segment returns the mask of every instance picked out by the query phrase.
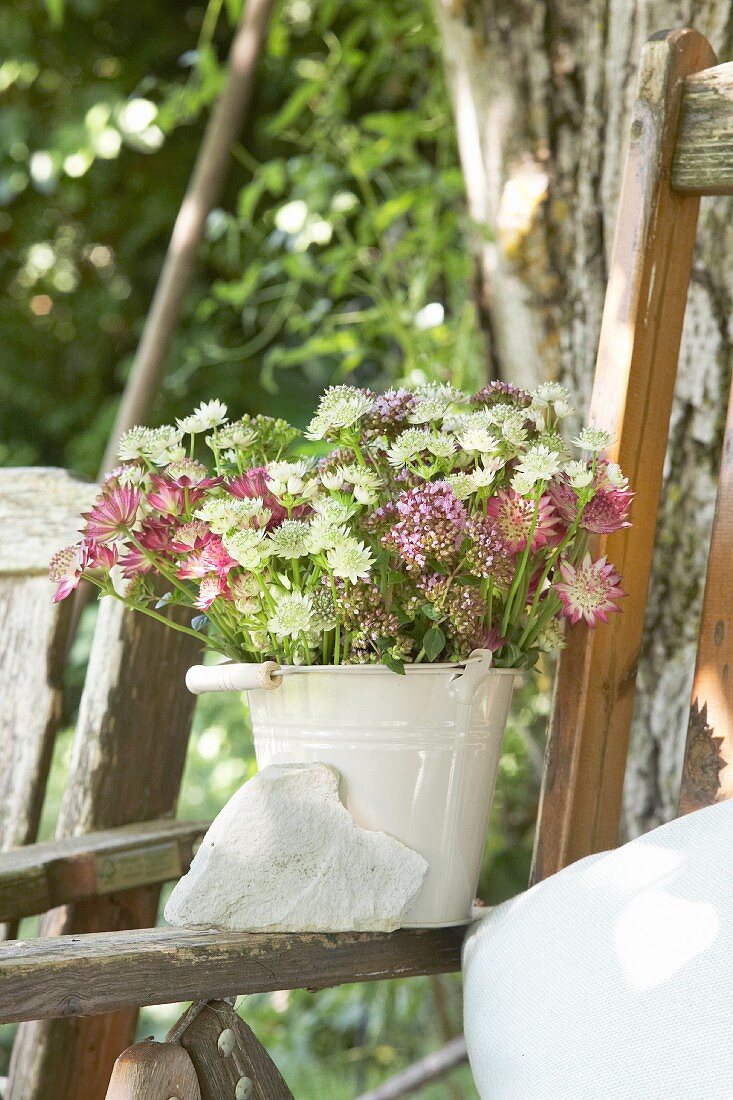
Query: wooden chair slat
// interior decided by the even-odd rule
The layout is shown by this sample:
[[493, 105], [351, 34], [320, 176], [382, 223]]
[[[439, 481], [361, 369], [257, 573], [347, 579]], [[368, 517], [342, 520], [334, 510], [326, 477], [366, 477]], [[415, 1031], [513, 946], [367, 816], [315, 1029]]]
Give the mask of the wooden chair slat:
[[676, 190], [690, 194], [705, 195], [733, 195], [733, 62], [729, 62], [689, 76], [686, 80], [676, 148], [672, 168], [672, 186]]
[[[0, 850], [29, 843], [36, 838], [56, 731], [62, 718], [61, 693], [69, 612], [68, 605], [52, 604], [53, 585], [48, 579], [48, 567], [53, 551], [78, 539], [78, 511], [91, 503], [96, 489], [58, 469], [0, 469], [0, 519], [4, 535], [0, 545], [0, 618], [4, 626], [0, 638], [0, 678], [4, 687], [0, 709]], [[0, 928], [0, 938], [14, 934], [14, 927]]]
[[[185, 669], [197, 659], [196, 641], [126, 610], [118, 603], [107, 598], [100, 607], [73, 746], [69, 777], [59, 816], [57, 835], [61, 838], [174, 814], [195, 699], [184, 688]], [[45, 1100], [47, 1080], [54, 1080], [56, 1100], [103, 1100], [116, 1056], [133, 1042], [137, 1009], [130, 1008], [115, 1015], [95, 1019], [39, 1021], [19, 1029], [12, 1055], [6, 1100]], [[160, 887], [147, 886], [90, 899], [49, 912], [41, 921], [42, 936], [147, 927], [155, 922]]]
[[162, 819], [14, 849], [0, 856], [0, 920], [10, 920], [44, 912], [49, 909], [86, 898], [101, 896], [134, 887], [158, 884], [178, 878], [188, 870], [194, 845], [202, 838], [209, 824], [203, 822], [187, 822]]
[[189, 1056], [180, 1045], [145, 1040], [125, 1050], [116, 1060], [105, 1100], [181, 1100], [201, 1100], [201, 1094], [195, 1069]]
[[242, 1020], [228, 1003], [214, 1000], [202, 1006], [196, 1005], [189, 1013], [189, 1022], [181, 1021], [180, 1043], [190, 1057], [198, 1076], [202, 1100], [218, 1100], [225, 1097], [242, 1097], [250, 1100], [293, 1100], [293, 1096], [276, 1066], [247, 1024]]
[[733, 632], [733, 576], [730, 569], [733, 558], [733, 385], [729, 400], [704, 598], [679, 803], [681, 814], [733, 797], [733, 679], [731, 675]]
[[183, 1000], [204, 1000], [291, 988], [319, 989], [346, 983], [458, 971], [465, 926], [426, 930], [400, 930], [393, 933], [258, 934], [160, 928], [44, 938], [0, 944], [0, 1020], [6, 1022], [113, 1012], [122, 1006], [139, 1006]]
[[607, 554], [621, 572], [629, 597], [622, 613], [593, 631], [576, 626], [561, 658], [547, 751], [532, 875], [534, 882], [587, 854], [616, 846], [629, 736], [673, 392], [700, 199], [671, 192], [668, 181], [685, 76], [715, 63], [710, 43], [695, 31], [684, 30], [653, 37], [643, 51], [628, 159], [623, 178], [591, 407], [591, 422], [612, 432], [617, 441], [610, 457], [618, 459], [636, 492], [632, 527], [600, 540], [594, 552]]

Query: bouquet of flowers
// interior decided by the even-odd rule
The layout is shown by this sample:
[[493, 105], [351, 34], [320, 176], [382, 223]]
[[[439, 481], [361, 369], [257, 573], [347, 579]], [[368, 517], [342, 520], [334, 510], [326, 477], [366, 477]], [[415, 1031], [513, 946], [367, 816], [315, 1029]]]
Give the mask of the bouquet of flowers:
[[[56, 553], [51, 565], [57, 600], [67, 597], [83, 577], [131, 608], [199, 638], [203, 646], [237, 660], [308, 664], [380, 662], [400, 673], [408, 662], [462, 662], [475, 648], [490, 648], [496, 667], [532, 668], [541, 651], [561, 647], [565, 622], [583, 619], [591, 627], [618, 609], [620, 578], [606, 558], [593, 560], [587, 548], [589, 535], [624, 528], [633, 495], [619, 467], [600, 456], [611, 440], [603, 430], [586, 427], [573, 442], [583, 457], [571, 458], [558, 426], [572, 410], [567, 390], [551, 382], [532, 393], [495, 381], [471, 396], [439, 383], [380, 394], [341, 384], [325, 391], [304, 436], [284, 421], [258, 415], [229, 422], [225, 405], [214, 399], [172, 426], [131, 429], [120, 442], [120, 466], [107, 477], [85, 521], [81, 542]], [[193, 615], [168, 615], [171, 607], [190, 608]]]

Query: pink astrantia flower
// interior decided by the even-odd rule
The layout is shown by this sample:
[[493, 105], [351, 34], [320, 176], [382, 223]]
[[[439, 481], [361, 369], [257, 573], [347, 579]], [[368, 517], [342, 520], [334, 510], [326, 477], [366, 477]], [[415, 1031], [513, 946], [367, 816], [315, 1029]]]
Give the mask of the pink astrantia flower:
[[153, 474], [151, 478], [152, 487], [147, 496], [147, 503], [151, 509], [164, 515], [175, 516], [183, 516], [191, 502], [191, 492], [180, 486], [176, 482], [164, 475]]
[[582, 617], [591, 628], [599, 621], [607, 622], [607, 613], [621, 610], [615, 603], [627, 594], [617, 585], [621, 578], [615, 571], [613, 565], [607, 562], [605, 556], [593, 562], [588, 552], [581, 563], [576, 567], [566, 560], [560, 561], [560, 571], [564, 580], [553, 586], [563, 604], [562, 614], [575, 625]]
[[200, 551], [213, 538], [213, 534], [203, 521], [195, 520], [181, 525], [175, 530], [171, 543], [172, 548], [180, 552]]
[[443, 564], [451, 562], [460, 546], [467, 519], [466, 509], [446, 482], [434, 482], [401, 492], [396, 502], [398, 521], [382, 538], [383, 545], [396, 552], [403, 561], [408, 571], [417, 572], [425, 567], [428, 556]]
[[194, 604], [200, 611], [207, 611], [218, 597], [224, 596], [226, 598], [231, 598], [231, 593], [229, 590], [226, 577], [212, 574], [203, 578], [200, 583], [198, 597], [194, 600]]
[[[598, 534], [609, 534], [622, 528], [629, 527], [630, 523], [627, 518], [630, 506], [635, 494], [627, 487], [614, 487], [608, 481], [605, 475], [605, 462], [600, 461], [593, 483], [595, 494], [584, 507], [580, 523], [582, 529]], [[578, 509], [578, 495], [564, 475], [552, 485], [551, 494], [553, 503], [563, 521], [569, 524], [574, 520]]]
[[89, 539], [104, 542], [128, 534], [135, 522], [142, 495], [139, 490], [122, 486], [113, 479], [106, 483], [104, 491], [97, 499], [91, 511], [82, 515], [86, 521], [85, 534]]
[[186, 561], [179, 565], [177, 572], [178, 577], [182, 579], [196, 579], [205, 577], [211, 574], [220, 577], [226, 577], [226, 574], [238, 564], [228, 553], [220, 537], [213, 535], [200, 551], [190, 554]]
[[118, 563], [119, 557], [119, 549], [117, 545], [112, 543], [87, 542], [86, 546], [88, 558], [88, 568], [108, 570]]
[[136, 574], [150, 572], [155, 566], [153, 558], [171, 559], [173, 555], [172, 542], [174, 527], [170, 522], [156, 517], [150, 517], [145, 519], [135, 537], [138, 546], [125, 545], [126, 552], [120, 563], [124, 577], [131, 578]]
[[[281, 524], [288, 516], [287, 510], [283, 507], [271, 491], [267, 482], [266, 467], [251, 467], [229, 483], [226, 487], [229, 493], [237, 499], [261, 499], [265, 507], [270, 513], [270, 518], [266, 525], [267, 530], [271, 530]], [[292, 510], [291, 514], [292, 518], [300, 518], [307, 510], [303, 505]]]
[[533, 533], [531, 550], [536, 550], [548, 544], [552, 538], [559, 520], [549, 494], [540, 498], [538, 506], [533, 500], [526, 499], [513, 490], [499, 490], [495, 497], [489, 498], [486, 504], [486, 513], [494, 522], [495, 533], [503, 542], [506, 549], [513, 553], [522, 552], [526, 547], [536, 510], [538, 511]]
[[53, 555], [49, 568], [50, 580], [58, 585], [53, 598], [53, 602], [59, 602], [69, 596], [77, 587], [89, 560], [88, 542], [83, 541], [62, 549]]

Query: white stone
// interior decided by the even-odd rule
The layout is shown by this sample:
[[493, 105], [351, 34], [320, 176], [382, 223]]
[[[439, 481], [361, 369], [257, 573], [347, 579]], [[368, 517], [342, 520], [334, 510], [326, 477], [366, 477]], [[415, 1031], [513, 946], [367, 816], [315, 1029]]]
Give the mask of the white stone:
[[338, 798], [339, 773], [324, 764], [269, 765], [245, 784], [230, 800], [209, 828], [188, 872], [176, 886], [166, 906], [165, 917], [171, 924], [193, 928], [208, 927], [238, 931], [391, 931], [400, 926], [401, 918], [420, 888], [429, 866], [423, 857], [387, 834], [360, 828]]

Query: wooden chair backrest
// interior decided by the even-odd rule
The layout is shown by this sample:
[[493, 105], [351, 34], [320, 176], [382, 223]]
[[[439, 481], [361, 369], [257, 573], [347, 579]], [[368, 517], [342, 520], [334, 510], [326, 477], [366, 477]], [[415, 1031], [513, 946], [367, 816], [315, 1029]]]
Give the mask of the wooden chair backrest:
[[[186, 669], [197, 657], [195, 640], [149, 623], [107, 599], [100, 606], [74, 740], [70, 768], [57, 826], [58, 839], [175, 814], [194, 702], [188, 691], [170, 691], [170, 685], [183, 684]], [[71, 603], [53, 604], [47, 565], [54, 551], [78, 539], [79, 512], [90, 505], [97, 490], [57, 469], [0, 470], [0, 508], [5, 536], [0, 551], [0, 605], [4, 609], [0, 656], [3, 691], [0, 713], [0, 848], [24, 845], [36, 838], [54, 739], [61, 716], [61, 690]], [[137, 1009], [101, 1018], [34, 1023], [21, 1028], [14, 1047], [8, 1098], [42, 1100], [52, 1079], [55, 1097], [104, 1095], [112, 1060], [133, 1039]], [[159, 893], [158, 885], [126, 890], [52, 910], [41, 919], [41, 936], [146, 927], [155, 923]]]
[[0, 469], [0, 523], [4, 534], [0, 546], [0, 683], [0, 851], [27, 844], [36, 839], [55, 735], [61, 720], [61, 693], [69, 618], [69, 605], [52, 603], [54, 587], [47, 577], [51, 554], [77, 538], [79, 512], [93, 500], [93, 488], [60, 470]]
[[[619, 462], [637, 493], [632, 510], [633, 527], [598, 540], [597, 553], [606, 553], [620, 569], [628, 595], [623, 613], [596, 631], [575, 627], [560, 662], [547, 750], [532, 875], [533, 882], [588, 854], [617, 844], [623, 784], [677, 364], [701, 195], [733, 194], [733, 64], [715, 65], [715, 55], [708, 41], [692, 29], [656, 34], [644, 47], [627, 161], [623, 177], [591, 406], [591, 422], [610, 431], [616, 440], [610, 457]], [[733, 711], [733, 682], [727, 670], [733, 632], [733, 585], [728, 574], [733, 534], [733, 408], [729, 411], [702, 619], [680, 806], [681, 813], [733, 796]]]

